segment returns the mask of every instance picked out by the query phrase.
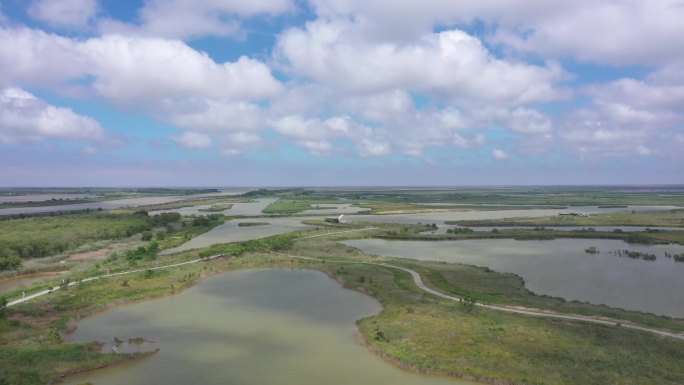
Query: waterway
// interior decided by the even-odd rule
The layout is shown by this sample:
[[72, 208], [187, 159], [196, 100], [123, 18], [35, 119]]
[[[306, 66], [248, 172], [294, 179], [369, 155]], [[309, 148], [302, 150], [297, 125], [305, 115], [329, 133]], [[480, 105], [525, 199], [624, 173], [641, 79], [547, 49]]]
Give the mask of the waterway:
[[[636, 245], [617, 240], [579, 239], [560, 239], [544, 241], [519, 241], [508, 239], [465, 240], [453, 241], [392, 241], [376, 239], [360, 239], [342, 242], [367, 253], [395, 257], [461, 263], [486, 267], [502, 272], [510, 272], [520, 275], [524, 280], [527, 288], [536, 293], [633, 310], [680, 318], [684, 318], [684, 263], [675, 261], [665, 256], [665, 252], [672, 254], [684, 254], [684, 245]], [[616, 250], [627, 250], [657, 255], [655, 261], [622, 257], [609, 253]], [[596, 247], [600, 253], [590, 255], [584, 251], [591, 247]]]
[[[302, 221], [312, 218], [296, 217], [275, 217], [273, 218], [255, 218], [235, 219], [218, 226], [207, 232], [199, 235], [184, 243], [179, 246], [162, 251], [159, 255], [167, 255], [198, 248], [210, 246], [214, 244], [245, 241], [264, 238], [275, 235], [296, 231], [317, 228], [314, 226], [302, 224]], [[240, 223], [267, 223], [267, 224], [255, 226], [240, 226]]]
[[405, 214], [367, 215], [348, 215], [345, 219], [350, 222], [396, 223], [412, 224], [421, 223], [425, 224], [430, 223], [442, 224], [446, 221], [473, 220], [494, 220], [508, 218], [531, 217], [551, 216], [574, 213], [581, 214], [599, 214], [623, 212], [657, 211], [677, 209], [679, 207], [673, 206], [632, 206], [616, 208], [605, 208], [594, 206], [576, 206], [563, 209], [526, 209], [504, 210], [484, 210], [480, 211], [474, 210], [460, 210]]
[[112, 341], [115, 337], [125, 340], [132, 337], [143, 337], [153, 341], [160, 352], [140, 361], [68, 377], [65, 384], [74, 385], [90, 381], [96, 385], [179, 384], [302, 385], [315, 384], [431, 385], [466, 384], [451, 379], [413, 374], [390, 365], [355, 342], [356, 320], [377, 313], [381, 305], [370, 297], [344, 289], [323, 273], [305, 270], [261, 269], [225, 273], [211, 278], [180, 294], [153, 301], [120, 307], [82, 320], [69, 341]]

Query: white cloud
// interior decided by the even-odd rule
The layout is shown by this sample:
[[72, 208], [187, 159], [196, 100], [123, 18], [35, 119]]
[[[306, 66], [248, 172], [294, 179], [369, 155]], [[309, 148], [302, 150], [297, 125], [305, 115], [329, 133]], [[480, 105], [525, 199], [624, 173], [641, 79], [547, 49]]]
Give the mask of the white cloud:
[[98, 9], [98, 4], [97, 0], [35, 0], [27, 9], [29, 16], [37, 20], [42, 21], [50, 25], [58, 27], [81, 29], [87, 27], [89, 22], [95, 17]]
[[680, 0], [621, 1], [609, 0], [577, 0], [573, 1], [521, 0], [517, 1], [501, 0], [374, 0], [311, 0], [319, 16], [328, 19], [340, 18], [354, 20], [360, 25], [361, 34], [369, 39], [408, 41], [414, 41], [420, 36], [432, 31], [437, 26], [467, 24], [477, 21], [482, 22], [495, 33], [493, 41], [524, 51], [538, 53], [545, 57], [560, 56], [611, 64], [622, 65], [664, 64], [675, 58], [684, 58], [684, 51], [672, 48], [684, 46], [684, 6]]
[[345, 20], [319, 20], [306, 24], [306, 29], [293, 28], [283, 33], [278, 40], [276, 54], [292, 73], [341, 90], [354, 93], [374, 93], [402, 89], [424, 93], [466, 103], [481, 101], [510, 104], [546, 101], [564, 96], [553, 88], [553, 82], [562, 78], [565, 73], [556, 65], [538, 66], [498, 59], [491, 55], [478, 39], [459, 30], [452, 30], [424, 35], [417, 41], [405, 45], [388, 41], [369, 41], [360, 34], [359, 25]]
[[165, 121], [182, 128], [211, 133], [217, 133], [243, 131], [254, 131], [263, 128], [264, 120], [264, 111], [256, 104], [245, 102], [237, 102], [199, 99], [194, 101], [183, 101], [179, 103], [168, 103], [159, 114], [159, 119]]
[[82, 49], [93, 66], [90, 70], [96, 76], [92, 87], [102, 95], [118, 103], [133, 105], [146, 104], [156, 104], [164, 101], [191, 96], [199, 96], [207, 98], [226, 98], [236, 100], [266, 98], [280, 91], [281, 87], [278, 81], [273, 78], [268, 67], [260, 62], [243, 56], [235, 62], [217, 63], [204, 53], [198, 52], [181, 42], [171, 40], [134, 38], [117, 36], [106, 36], [102, 38], [90, 39], [83, 44]]
[[100, 25], [100, 29], [105, 33], [185, 39], [209, 35], [220, 36], [235, 36], [241, 32], [240, 23], [241, 18], [247, 18], [259, 15], [275, 15], [294, 10], [295, 6], [292, 0], [234, 0], [230, 1], [214, 0], [148, 0], [139, 12], [140, 25], [131, 24], [111, 19], [103, 20]]
[[87, 58], [82, 54], [77, 41], [37, 30], [25, 28], [0, 28], [0, 79], [0, 85], [27, 85], [54, 86], [86, 75], [88, 64]]
[[586, 88], [586, 94], [591, 97], [592, 103], [585, 108], [575, 111], [558, 119], [558, 123], [561, 127], [560, 136], [570, 148], [585, 156], [601, 157], [612, 156], [623, 156], [632, 154], [653, 155], [652, 148], [669, 148], [671, 144], [670, 137], [684, 126], [684, 81], [678, 82], [676, 77], [672, 78], [659, 71], [644, 80], [622, 79], [603, 84], [597, 84]]
[[203, 149], [211, 147], [212, 142], [210, 137], [208, 135], [191, 131], [185, 131], [181, 136], [171, 138], [179, 145], [187, 149]]
[[342, 151], [333, 144], [336, 140], [347, 139], [354, 143], [357, 150], [362, 156], [381, 156], [389, 153], [390, 145], [386, 140], [380, 137], [374, 129], [357, 123], [350, 116], [337, 116], [322, 120], [318, 118], [306, 118], [299, 115], [292, 115], [269, 121], [270, 125], [276, 132], [285, 137], [294, 140], [296, 144], [304, 148], [312, 154], [319, 155], [338, 153]]
[[[47, 85], [61, 85], [79, 80], [96, 92], [117, 104], [139, 107], [160, 107], [165, 101], [191, 97], [239, 100], [263, 99], [280, 92], [282, 87], [264, 63], [243, 56], [234, 62], [216, 63], [206, 54], [193, 49], [183, 42], [163, 39], [108, 36], [80, 41], [25, 28], [15, 29], [0, 29], [0, 64], [5, 70], [0, 73], [0, 82], [7, 84], [21, 83]], [[91, 83], [81, 81], [91, 78]]]
[[524, 19], [520, 21], [517, 29], [501, 29], [494, 40], [507, 44], [520, 50], [535, 52], [545, 56], [570, 57], [582, 60], [615, 65], [656, 65], [683, 58], [684, 54], [681, 50], [671, 48], [684, 46], [684, 26], [681, 22], [684, 17], [684, 4], [677, 0], [633, 1], [618, 1], [605, 0], [589, 2], [580, 1], [572, 8], [550, 13], [543, 19], [532, 20]]
[[505, 160], [509, 158], [509, 154], [506, 152], [500, 149], [495, 149], [492, 151], [492, 155], [495, 159], [500, 160]]
[[41, 141], [47, 139], [60, 139], [98, 141], [105, 139], [105, 131], [96, 120], [76, 113], [70, 109], [53, 106], [24, 90], [16, 88], [5, 88], [0, 93], [0, 142], [7, 143], [15, 143]]
[[549, 118], [543, 115], [539, 112], [535, 110], [524, 108], [517, 108], [510, 112], [510, 117], [508, 121], [508, 127], [514, 131], [527, 134], [542, 134], [549, 133], [552, 129], [552, 124]]

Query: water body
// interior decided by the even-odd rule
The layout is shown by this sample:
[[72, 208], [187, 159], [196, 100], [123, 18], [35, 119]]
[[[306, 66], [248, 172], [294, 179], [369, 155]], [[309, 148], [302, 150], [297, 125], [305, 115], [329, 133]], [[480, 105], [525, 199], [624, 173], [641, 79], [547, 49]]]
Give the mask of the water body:
[[89, 381], [99, 385], [199, 384], [282, 385], [328, 384], [425, 385], [466, 384], [445, 378], [418, 375], [395, 368], [369, 352], [355, 341], [356, 320], [380, 311], [380, 304], [370, 297], [344, 289], [323, 273], [304, 270], [267, 269], [230, 272], [211, 278], [180, 294], [149, 302], [120, 307], [82, 320], [70, 341], [111, 341], [115, 338], [144, 337], [153, 340], [160, 352], [141, 361], [68, 377], [65, 383], [74, 385]]
[[12, 291], [19, 289], [28, 287], [36, 283], [43, 281], [54, 280], [55, 277], [67, 272], [52, 272], [48, 273], [40, 273], [20, 276], [2, 279], [0, 279], [0, 293]]
[[[615, 230], [620, 230], [624, 232], [634, 232], [645, 231], [649, 229], [655, 229], [667, 231], [684, 231], [684, 228], [670, 227], [660, 227], [620, 226], [541, 226], [547, 229], [565, 231], [571, 231], [591, 228], [597, 231], [606, 232], [611, 232]], [[425, 234], [446, 234], [448, 229], [464, 228], [465, 227], [470, 228], [475, 231], [482, 231], [486, 232], [495, 229], [532, 229], [537, 226], [468, 226], [448, 225], [440, 224], [437, 230], [431, 230], [423, 232]]]
[[[510, 239], [441, 241], [391, 241], [375, 239], [361, 239], [342, 242], [370, 254], [425, 260], [453, 262], [488, 267], [499, 272], [512, 272], [523, 277], [527, 288], [536, 293], [639, 311], [680, 318], [684, 318], [684, 264], [665, 257], [664, 253], [679, 254], [684, 253], [684, 245], [633, 245], [617, 240], [573, 239], [559, 239], [547, 241], [518, 241]], [[657, 255], [656, 261], [636, 260], [607, 253], [616, 249], [642, 252]], [[600, 254], [588, 254], [584, 250], [593, 246], [600, 250]]]
[[35, 202], [39, 202], [48, 201], [53, 199], [62, 200], [77, 199], [90, 198], [95, 197], [95, 195], [89, 194], [72, 194], [64, 193], [62, 194], [32, 194], [22, 195], [0, 196], [0, 203], [16, 203]]
[[[266, 218], [236, 219], [225, 223], [207, 232], [200, 235], [181, 245], [174, 248], [168, 249], [159, 254], [166, 255], [193, 249], [210, 246], [219, 243], [226, 243], [244, 241], [265, 238], [271, 236], [295, 231], [315, 228], [315, 226], [307, 225], [301, 223], [302, 221], [311, 218], [293, 217], [279, 217], [275, 218]], [[239, 226], [239, 223], [246, 222], [264, 222], [269, 225], [249, 226]]]
[[363, 211], [367, 211], [368, 209], [352, 205], [353, 204], [321, 204], [319, 205], [313, 205], [314, 208], [303, 211], [300, 215], [327, 215], [352, 214], [357, 213]]
[[596, 206], [577, 206], [564, 209], [531, 209], [509, 210], [475, 211], [452, 211], [406, 214], [368, 215], [355, 215], [347, 217], [347, 221], [360, 222], [389, 223], [402, 223], [406, 224], [427, 223], [431, 223], [442, 224], [446, 221], [469, 220], [493, 220], [507, 218], [529, 217], [552, 216], [561, 214], [576, 213], [597, 214], [623, 212], [638, 211], [655, 211], [676, 209], [680, 207], [672, 206], [631, 206], [620, 208], [600, 208]]
[[278, 198], [258, 198], [251, 202], [237, 203], [233, 203], [233, 206], [229, 209], [218, 212], [211, 212], [201, 211], [209, 208], [213, 205], [200, 205], [169, 210], [158, 210], [150, 212], [151, 215], [167, 212], [176, 212], [182, 215], [196, 215], [223, 214], [227, 216], [259, 216], [263, 215], [262, 210], [272, 203], [278, 200]]
[[214, 196], [231, 196], [243, 193], [246, 190], [223, 190], [219, 192], [180, 196], [157, 196], [134, 198], [112, 200], [96, 202], [34, 207], [26, 207], [6, 208], [0, 209], [0, 216], [7, 215], [25, 214], [66, 211], [92, 209], [90, 210], [105, 209], [132, 208], [142, 206], [167, 203], [194, 198], [200, 198]]

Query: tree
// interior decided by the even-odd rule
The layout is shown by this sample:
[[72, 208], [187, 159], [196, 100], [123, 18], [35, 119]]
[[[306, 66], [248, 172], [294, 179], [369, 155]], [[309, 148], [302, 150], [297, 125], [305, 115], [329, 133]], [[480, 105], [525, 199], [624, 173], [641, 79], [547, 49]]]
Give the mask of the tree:
[[5, 318], [6, 314], [6, 310], [8, 303], [8, 301], [6, 297], [0, 297], [0, 318]]

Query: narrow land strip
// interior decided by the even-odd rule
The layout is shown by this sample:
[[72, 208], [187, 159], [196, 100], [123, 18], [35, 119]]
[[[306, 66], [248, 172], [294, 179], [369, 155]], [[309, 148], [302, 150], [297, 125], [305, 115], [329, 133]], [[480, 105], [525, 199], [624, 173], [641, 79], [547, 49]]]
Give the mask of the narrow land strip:
[[[492, 310], [529, 316], [551, 318], [622, 327], [651, 333], [684, 341], [684, 334], [649, 328], [611, 319], [569, 314], [561, 314], [549, 311], [544, 311], [537, 309], [475, 303], [475, 306]], [[462, 303], [462, 298], [443, 293], [427, 286], [418, 272], [407, 268], [384, 263], [379, 263], [355, 261], [347, 261], [329, 260], [292, 255], [284, 253], [274, 252], [279, 255], [294, 259], [318, 262], [348, 264], [359, 264], [379, 266], [401, 270], [410, 274], [415, 285], [422, 290], [438, 297]], [[168, 269], [176, 267], [210, 260], [226, 256], [222, 253], [204, 258], [200, 258], [189, 261], [167, 265], [108, 274], [87, 278], [80, 281], [70, 282], [67, 286], [72, 286], [84, 282], [105, 278], [119, 276], [152, 270]], [[60, 287], [46, 290], [9, 302], [7, 306], [13, 306], [50, 293], [61, 288]], [[356, 231], [372, 230], [376, 228], [364, 228], [309, 236], [295, 239], [301, 240]]]

